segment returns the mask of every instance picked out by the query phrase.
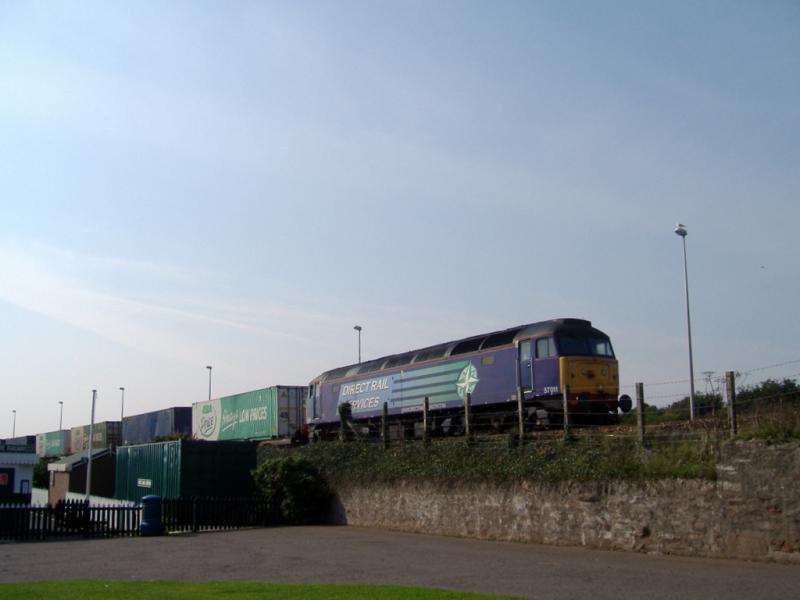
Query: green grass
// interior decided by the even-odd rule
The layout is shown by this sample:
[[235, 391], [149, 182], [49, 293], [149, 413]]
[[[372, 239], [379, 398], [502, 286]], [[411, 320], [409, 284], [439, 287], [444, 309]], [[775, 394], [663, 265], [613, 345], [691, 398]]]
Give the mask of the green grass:
[[310, 600], [367, 599], [388, 600], [399, 599], [442, 600], [460, 598], [476, 599], [487, 598], [511, 598], [507, 596], [490, 596], [450, 591], [407, 587], [387, 586], [320, 584], [285, 584], [242, 582], [211, 582], [207, 583], [103, 581], [93, 580], [0, 584], [0, 596], [5, 600], [25, 599], [60, 600], [110, 599], [129, 600], [198, 600], [223, 597], [227, 600], [254, 600], [267, 598], [271, 600]]
[[757, 418], [751, 415], [741, 419], [739, 439], [755, 439], [762, 440], [770, 444], [780, 444], [800, 440], [800, 410], [794, 407], [794, 410], [780, 410], [765, 416]]

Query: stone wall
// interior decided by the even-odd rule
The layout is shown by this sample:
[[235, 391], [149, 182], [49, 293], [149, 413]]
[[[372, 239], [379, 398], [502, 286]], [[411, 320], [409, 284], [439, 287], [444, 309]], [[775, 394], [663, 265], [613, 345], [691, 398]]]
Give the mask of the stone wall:
[[459, 484], [416, 481], [339, 486], [333, 518], [335, 523], [417, 532], [498, 540], [564, 545], [578, 545], [595, 548], [716, 557], [730, 557], [800, 563], [800, 444], [770, 446], [756, 442], [737, 442], [726, 445], [717, 469], [717, 480], [678, 480], [542, 483], [538, 482]]

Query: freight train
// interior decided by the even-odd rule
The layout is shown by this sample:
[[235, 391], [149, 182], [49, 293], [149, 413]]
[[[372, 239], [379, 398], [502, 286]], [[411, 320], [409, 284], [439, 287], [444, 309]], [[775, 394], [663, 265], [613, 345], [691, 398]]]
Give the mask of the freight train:
[[[347, 404], [353, 421], [365, 432], [377, 435], [385, 402], [393, 429], [408, 437], [419, 427], [424, 399], [428, 399], [434, 434], [456, 434], [463, 430], [464, 403], [468, 395], [475, 419], [499, 431], [516, 422], [519, 396], [527, 424], [559, 424], [563, 418], [563, 390], [567, 389], [570, 416], [577, 421], [596, 423], [616, 421], [618, 410], [629, 411], [631, 402], [627, 395], [618, 399], [618, 366], [609, 336], [582, 319], [565, 318], [544, 321], [478, 335], [326, 371], [304, 386], [278, 386], [194, 404], [193, 409], [178, 407], [127, 417], [120, 422], [96, 423], [94, 448], [148, 442], [153, 436], [181, 434], [204, 440], [286, 438], [319, 440], [336, 434], [340, 427], [339, 406]], [[88, 446], [88, 426], [36, 435], [37, 455], [52, 457], [80, 451]]]
[[306, 406], [306, 419], [311, 439], [321, 439], [334, 434], [340, 427], [339, 405], [349, 404], [353, 421], [374, 434], [386, 403], [389, 418], [404, 424], [408, 436], [422, 410], [424, 399], [428, 399], [434, 434], [456, 433], [461, 431], [465, 399], [469, 396], [476, 419], [482, 418], [498, 429], [506, 428], [517, 418], [518, 398], [522, 395], [524, 416], [528, 423], [551, 424], [563, 420], [563, 390], [567, 389], [569, 413], [586, 422], [614, 422], [619, 410], [630, 410], [630, 397], [617, 398], [619, 388], [618, 367], [609, 336], [582, 319], [564, 318], [528, 324], [457, 340], [326, 371], [310, 382]]

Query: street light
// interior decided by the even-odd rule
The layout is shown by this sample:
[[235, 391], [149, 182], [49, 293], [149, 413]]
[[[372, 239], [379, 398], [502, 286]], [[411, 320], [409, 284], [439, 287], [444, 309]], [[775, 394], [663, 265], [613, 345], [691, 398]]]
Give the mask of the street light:
[[16, 437], [15, 436], [16, 413], [17, 412], [16, 409], [12, 409], [13, 416], [12, 433], [12, 438]]
[[361, 335], [362, 327], [359, 325], [355, 325], [353, 329], [357, 331], [358, 333], [358, 362], [360, 365], [361, 361]]
[[211, 399], [211, 389], [212, 391], [211, 382], [211, 376], [212, 366], [206, 366], [209, 372], [209, 376], [208, 397], [209, 402]]
[[89, 501], [91, 496], [92, 476], [93, 435], [94, 431], [95, 409], [97, 394], [97, 390], [92, 390], [92, 399], [91, 418], [89, 428], [89, 440], [87, 454], [87, 466], [85, 492], [86, 501]]
[[689, 300], [688, 268], [687, 263], [686, 242], [687, 230], [683, 224], [678, 223], [674, 231], [677, 235], [681, 237], [683, 242], [684, 264], [685, 295], [687, 322], [688, 343], [689, 357], [690, 391], [689, 404], [690, 420], [694, 420], [695, 416], [695, 394], [693, 370], [693, 357], [692, 350], [691, 327]]
[[124, 415], [124, 396], [125, 388], [123, 387], [118, 387], [121, 392], [121, 415], [120, 422], [122, 422]]
[[60, 408], [59, 427], [59, 431], [63, 430], [62, 429], [63, 415], [63, 401], [58, 401]]

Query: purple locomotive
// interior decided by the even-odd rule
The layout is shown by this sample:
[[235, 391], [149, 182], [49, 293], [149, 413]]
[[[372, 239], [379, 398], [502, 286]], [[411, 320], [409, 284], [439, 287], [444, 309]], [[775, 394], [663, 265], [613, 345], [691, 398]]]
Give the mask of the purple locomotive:
[[311, 438], [324, 437], [338, 430], [340, 425], [338, 406], [348, 402], [353, 420], [375, 431], [386, 402], [389, 418], [413, 428], [413, 415], [421, 414], [424, 398], [428, 399], [434, 433], [454, 433], [460, 430], [465, 399], [469, 394], [476, 419], [483, 418], [500, 430], [516, 419], [518, 393], [522, 393], [524, 410], [529, 423], [547, 424], [561, 421], [563, 417], [563, 391], [567, 385], [569, 412], [577, 420], [588, 422], [615, 422], [618, 407], [625, 411], [631, 407], [627, 395], [618, 401], [618, 366], [609, 337], [584, 319], [564, 318], [529, 324], [462, 339], [327, 371], [310, 382], [306, 408], [306, 416]]

